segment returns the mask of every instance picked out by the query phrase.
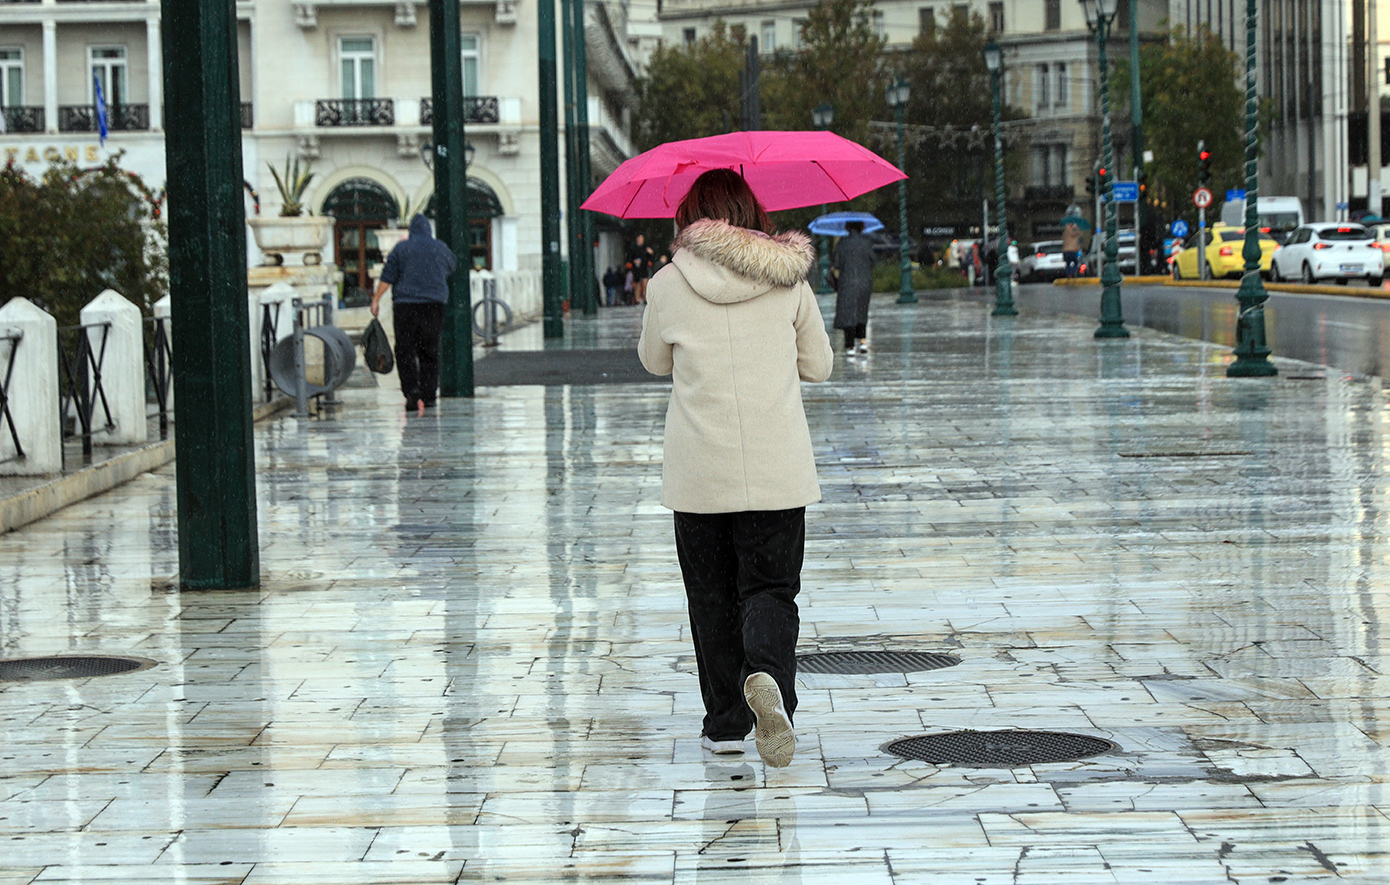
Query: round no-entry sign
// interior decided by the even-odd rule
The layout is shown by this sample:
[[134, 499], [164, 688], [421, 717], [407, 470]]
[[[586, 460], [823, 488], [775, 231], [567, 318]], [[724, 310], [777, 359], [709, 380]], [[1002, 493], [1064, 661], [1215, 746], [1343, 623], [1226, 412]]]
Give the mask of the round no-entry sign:
[[1207, 208], [1213, 203], [1213, 194], [1211, 190], [1205, 187], [1198, 187], [1193, 194], [1193, 203], [1198, 208]]

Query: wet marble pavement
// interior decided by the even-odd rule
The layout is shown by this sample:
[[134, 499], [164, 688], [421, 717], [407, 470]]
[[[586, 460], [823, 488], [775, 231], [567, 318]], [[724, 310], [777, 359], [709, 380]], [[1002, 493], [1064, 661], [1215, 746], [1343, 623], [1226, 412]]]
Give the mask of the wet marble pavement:
[[[904, 309], [887, 296], [874, 303], [869, 357], [838, 362], [831, 382], [805, 389], [826, 500], [809, 511], [802, 650], [905, 649], [957, 654], [959, 667], [909, 675], [802, 677], [798, 757], [785, 770], [709, 756], [698, 747], [700, 704], [668, 514], [657, 505], [664, 384], [490, 388], [421, 419], [405, 417], [390, 390], [353, 390], [333, 420], [280, 419], [257, 426], [263, 587], [241, 592], [177, 593], [173, 470], [169, 467], [0, 538], [0, 658], [72, 652], [138, 655], [158, 662], [151, 670], [94, 680], [0, 685], [0, 882], [341, 883], [553, 882], [711, 883], [1161, 883], [1390, 881], [1390, 657], [1381, 645], [1387, 590], [1387, 409], [1380, 382], [1281, 360], [1278, 379], [1226, 380], [1226, 349], [1140, 329], [1127, 342], [1094, 342], [1092, 320], [1032, 314], [992, 321], [984, 305], [944, 295]], [[1077, 763], [982, 771], [903, 761], [880, 751], [885, 742], [915, 733], [1036, 727], [1108, 737], [1120, 750]], [[635, 309], [571, 322], [564, 347], [619, 348], [636, 337]], [[532, 328], [506, 346], [542, 346]]]

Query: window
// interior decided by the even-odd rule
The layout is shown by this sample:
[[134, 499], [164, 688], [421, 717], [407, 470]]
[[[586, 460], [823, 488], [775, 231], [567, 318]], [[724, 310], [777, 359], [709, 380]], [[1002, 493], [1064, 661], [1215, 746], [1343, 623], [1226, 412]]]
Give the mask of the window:
[[1051, 104], [1050, 95], [1050, 70], [1048, 64], [1036, 65], [1034, 81], [1035, 85], [1035, 105], [1040, 111], [1049, 108]]
[[375, 97], [375, 41], [373, 37], [340, 37], [340, 52], [342, 97], [346, 99], [367, 99]]
[[873, 26], [875, 35], [880, 39], [886, 39], [886, 33], [885, 28], [884, 15], [881, 10], [874, 10], [873, 15]]
[[696, 28], [683, 28], [683, 39], [685, 44], [688, 48], [694, 46], [696, 42]]
[[461, 41], [463, 93], [465, 97], [476, 97], [479, 93], [480, 41], [479, 34], [461, 34]]
[[807, 19], [794, 19], [792, 35], [794, 49], [801, 49], [804, 44], [804, 30], [807, 23]]
[[98, 46], [88, 48], [89, 65], [92, 76], [88, 83], [89, 100], [95, 101], [95, 89], [94, 82], [100, 84], [105, 103], [109, 106], [118, 106], [129, 103], [127, 53], [125, 46]]
[[0, 107], [19, 107], [24, 105], [24, 85], [23, 48], [0, 48]]
[[1070, 105], [1070, 94], [1067, 67], [1066, 63], [1058, 62], [1054, 66], [1056, 81], [1056, 87], [1054, 91], [1054, 102], [1056, 107], [1064, 109]]
[[997, 33], [1002, 33], [1005, 29], [1004, 10], [1004, 6], [1003, 2], [990, 2], [988, 6], [990, 31]]
[[1066, 145], [1054, 144], [1052, 145], [1041, 145], [1033, 147], [1033, 185], [1045, 187], [1059, 187], [1069, 184], [1067, 173], [1067, 157], [1068, 149]]
[[776, 51], [776, 24], [774, 20], [769, 20], [761, 22], [761, 51], [764, 53], [771, 53]]
[[1061, 26], [1061, 0], [1045, 0], [1045, 30], [1050, 31], [1060, 30]]
[[919, 32], [921, 36], [926, 37], [933, 35], [936, 29], [935, 11], [933, 7], [921, 7], [919, 10]]
[[952, 7], [952, 16], [955, 23], [960, 24], [968, 22], [969, 18], [969, 4], [957, 4]]

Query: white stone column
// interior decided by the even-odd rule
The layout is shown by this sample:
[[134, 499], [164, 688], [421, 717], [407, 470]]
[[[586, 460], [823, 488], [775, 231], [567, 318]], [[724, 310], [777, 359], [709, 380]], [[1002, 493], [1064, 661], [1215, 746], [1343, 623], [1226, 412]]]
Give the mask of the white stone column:
[[[59, 419], [59, 379], [56, 319], [23, 297], [14, 297], [0, 308], [0, 332], [12, 331], [21, 335], [9, 388], [9, 407], [24, 453], [24, 458], [17, 458], [7, 424], [0, 418], [0, 475], [25, 475], [59, 473], [62, 466], [61, 429]], [[8, 344], [0, 344], [0, 354], [9, 359]]]
[[160, 19], [156, 16], [146, 20], [147, 32], [148, 96], [150, 127], [152, 131], [162, 130], [162, 81], [163, 69]]
[[[94, 444], [125, 445], [144, 443], [148, 437], [142, 319], [139, 308], [114, 290], [107, 289], [81, 309], [80, 319], [84, 327], [108, 322], [109, 328], [88, 328], [86, 332], [93, 357], [100, 361], [101, 387], [105, 394], [105, 409], [95, 389], [96, 379], [92, 370], [88, 370], [89, 393], [93, 398], [92, 437]], [[99, 430], [104, 424], [108, 407], [113, 426], [112, 430]]]
[[57, 47], [56, 32], [56, 20], [46, 18], [42, 23], [45, 126], [47, 132], [54, 133], [58, 131]]

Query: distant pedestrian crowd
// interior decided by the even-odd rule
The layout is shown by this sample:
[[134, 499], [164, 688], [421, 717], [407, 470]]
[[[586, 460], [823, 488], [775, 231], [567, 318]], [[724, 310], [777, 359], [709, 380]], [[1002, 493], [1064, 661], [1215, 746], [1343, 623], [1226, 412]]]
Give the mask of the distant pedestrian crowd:
[[638, 234], [626, 254], [622, 268], [610, 266], [603, 276], [604, 306], [625, 306], [645, 304], [648, 279], [671, 259], [665, 254], [657, 255], [654, 249], [646, 243], [644, 235]]

